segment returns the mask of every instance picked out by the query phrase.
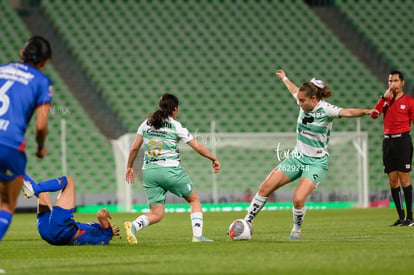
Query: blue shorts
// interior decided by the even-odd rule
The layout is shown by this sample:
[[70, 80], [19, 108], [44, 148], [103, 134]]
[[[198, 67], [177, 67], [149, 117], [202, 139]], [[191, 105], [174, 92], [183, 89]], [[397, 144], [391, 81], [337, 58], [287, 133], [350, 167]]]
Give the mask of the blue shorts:
[[74, 209], [64, 209], [58, 206], [54, 206], [52, 211], [43, 212], [37, 215], [37, 224], [39, 233], [42, 238], [49, 243], [55, 245], [68, 245], [72, 243], [74, 237], [78, 230], [78, 228], [73, 218]]
[[2, 145], [0, 145], [0, 181], [6, 182], [14, 179], [19, 176], [24, 176], [27, 159], [26, 158], [26, 154], [15, 149]]

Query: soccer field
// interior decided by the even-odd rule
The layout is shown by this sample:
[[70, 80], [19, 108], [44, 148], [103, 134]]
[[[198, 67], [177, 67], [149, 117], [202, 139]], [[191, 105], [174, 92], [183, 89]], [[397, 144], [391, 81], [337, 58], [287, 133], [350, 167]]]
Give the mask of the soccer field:
[[[292, 214], [289, 210], [271, 211], [262, 211], [253, 223], [253, 238], [249, 241], [231, 241], [226, 234], [227, 227], [233, 219], [244, 217], [245, 212], [206, 212], [204, 218], [204, 235], [215, 240], [215, 243], [191, 243], [191, 229], [189, 213], [167, 213], [162, 222], [145, 229], [138, 234], [139, 244], [134, 246], [128, 244], [122, 230], [122, 238], [115, 238], [108, 246], [66, 246], [62, 247], [52, 246], [41, 240], [36, 230], [35, 214], [16, 214], [10, 229], [0, 245], [0, 270], [7, 274], [54, 274], [59, 273], [82, 274], [276, 274], [412, 274], [412, 267], [414, 252], [414, 227], [388, 227], [396, 218], [395, 209], [350, 209], [346, 210], [309, 210], [306, 215], [301, 240], [288, 240], [292, 222]], [[113, 214], [113, 223], [121, 226], [124, 221], [134, 219], [139, 214]], [[76, 214], [75, 219], [84, 222], [95, 220], [95, 215], [83, 214]]]

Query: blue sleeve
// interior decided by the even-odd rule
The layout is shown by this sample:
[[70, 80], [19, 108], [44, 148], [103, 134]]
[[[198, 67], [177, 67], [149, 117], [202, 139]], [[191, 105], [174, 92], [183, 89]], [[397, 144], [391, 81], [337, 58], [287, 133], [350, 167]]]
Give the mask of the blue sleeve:
[[101, 245], [108, 244], [111, 239], [113, 234], [112, 229], [111, 227], [105, 230], [101, 228], [100, 224], [96, 223], [89, 223], [87, 224], [83, 223], [79, 223], [77, 222], [76, 224], [81, 231], [82, 231], [80, 235], [71, 243], [74, 245], [83, 245], [87, 244], [96, 245]]
[[36, 101], [36, 107], [45, 104], [50, 104], [52, 100], [53, 92], [53, 86], [52, 82], [49, 78], [45, 76], [39, 82], [36, 88], [37, 89], [36, 94], [37, 94]]

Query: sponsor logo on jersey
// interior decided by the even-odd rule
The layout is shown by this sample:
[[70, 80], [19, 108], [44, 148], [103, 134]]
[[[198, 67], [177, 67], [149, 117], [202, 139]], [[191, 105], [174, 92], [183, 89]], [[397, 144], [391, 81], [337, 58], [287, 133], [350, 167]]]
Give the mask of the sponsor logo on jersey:
[[302, 120], [302, 124], [305, 124], [314, 122], [314, 117], [311, 116], [307, 117], [309, 116], [305, 116]]

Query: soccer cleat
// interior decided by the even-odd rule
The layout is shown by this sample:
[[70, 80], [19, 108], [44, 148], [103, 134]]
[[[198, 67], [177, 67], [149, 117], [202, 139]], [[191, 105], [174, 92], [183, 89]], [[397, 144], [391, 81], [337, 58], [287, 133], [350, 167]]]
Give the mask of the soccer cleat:
[[292, 230], [290, 235], [289, 238], [289, 239], [293, 240], [296, 239], [301, 239], [301, 232], [299, 231], [294, 231]]
[[399, 219], [393, 224], [389, 226], [404, 226], [404, 224], [405, 220], [403, 219]]
[[136, 232], [135, 228], [132, 224], [131, 222], [125, 222], [124, 224], [124, 228], [126, 232], [128, 243], [133, 244], [137, 244]]
[[25, 173], [24, 176], [24, 180], [29, 182], [33, 185], [37, 184], [36, 183], [32, 178], [27, 175], [27, 173]]
[[212, 242], [214, 241], [203, 236], [198, 237], [194, 237], [193, 235], [192, 242]]
[[23, 189], [23, 194], [26, 199], [28, 199], [34, 196], [35, 195], [32, 185], [32, 183], [28, 181], [24, 180], [23, 182], [22, 191]]
[[411, 226], [409, 227], [414, 226], [414, 220], [412, 219], [406, 219], [405, 221], [404, 219], [403, 225], [406, 226]]

